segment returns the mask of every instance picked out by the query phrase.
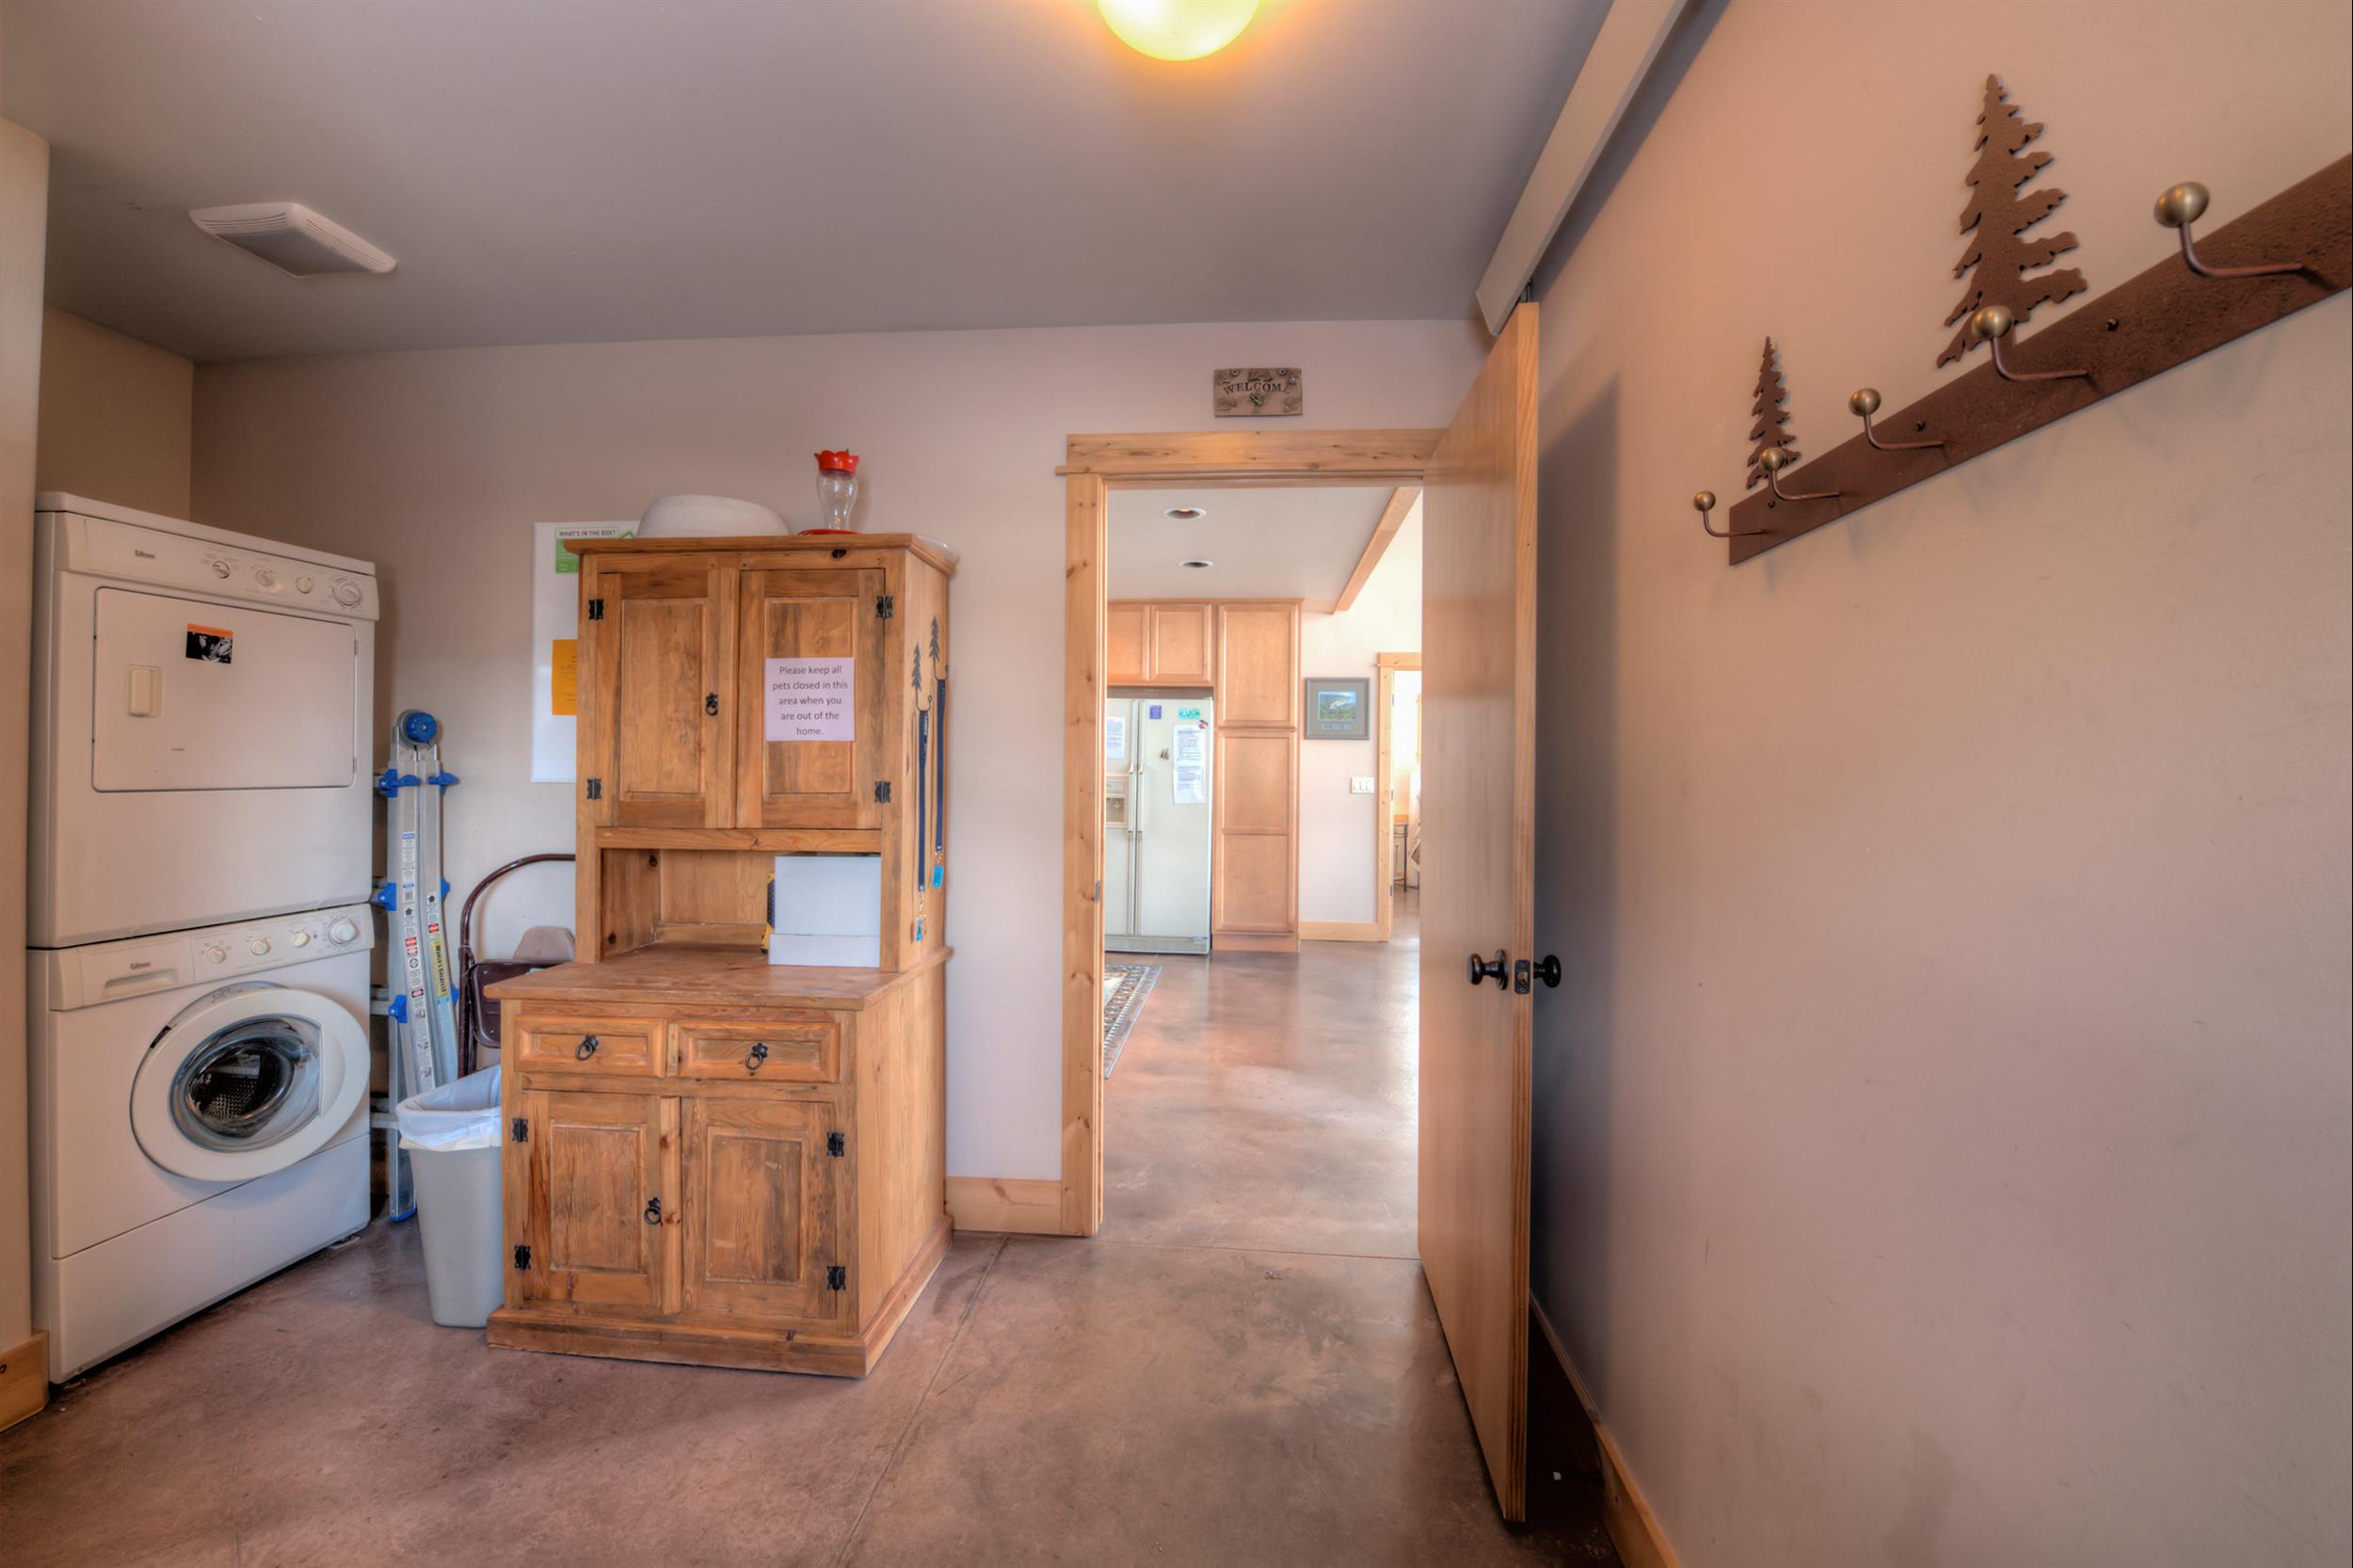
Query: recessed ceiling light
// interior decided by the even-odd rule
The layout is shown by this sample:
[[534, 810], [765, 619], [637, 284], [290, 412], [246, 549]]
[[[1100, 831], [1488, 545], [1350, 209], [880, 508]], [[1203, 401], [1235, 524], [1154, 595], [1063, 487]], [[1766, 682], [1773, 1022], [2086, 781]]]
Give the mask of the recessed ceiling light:
[[1169, 519], [1181, 521], [1196, 520], [1206, 516], [1206, 509], [1198, 506], [1191, 505], [1179, 505], [1165, 509], [1164, 515]]
[[1205, 569], [1213, 566], [1213, 562], [1204, 559], [1189, 559], [1179, 562], [1180, 567], [1193, 569]]
[[1097, 0], [1098, 11], [1114, 34], [1141, 54], [1166, 61], [1186, 61], [1209, 56], [1232, 41], [1252, 21], [1260, 0]]

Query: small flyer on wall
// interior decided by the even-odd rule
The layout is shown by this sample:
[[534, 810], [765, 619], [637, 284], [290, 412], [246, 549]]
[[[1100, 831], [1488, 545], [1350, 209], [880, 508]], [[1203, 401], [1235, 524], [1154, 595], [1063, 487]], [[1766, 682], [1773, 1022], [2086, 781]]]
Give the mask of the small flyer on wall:
[[580, 558], [568, 547], [570, 540], [633, 536], [636, 522], [535, 523], [532, 543], [532, 648], [531, 779], [535, 782], [572, 782], [576, 777], [577, 651]]

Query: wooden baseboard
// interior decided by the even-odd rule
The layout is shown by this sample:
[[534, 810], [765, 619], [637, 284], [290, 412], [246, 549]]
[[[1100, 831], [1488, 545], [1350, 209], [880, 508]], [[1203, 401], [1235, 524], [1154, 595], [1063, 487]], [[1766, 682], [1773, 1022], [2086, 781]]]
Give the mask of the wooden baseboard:
[[1530, 1296], [1531, 1316], [1541, 1331], [1539, 1337], [1573, 1389], [1593, 1430], [1603, 1476], [1604, 1521], [1625, 1568], [1680, 1568], [1679, 1561], [1660, 1529], [1647, 1503], [1625, 1465], [1612, 1435], [1602, 1420], [1587, 1387], [1577, 1373], [1543, 1309]]
[[45, 1331], [37, 1331], [27, 1339], [0, 1353], [0, 1431], [36, 1415], [45, 1407], [48, 1399], [47, 1362], [47, 1342]]
[[1212, 936], [1212, 952], [1296, 952], [1300, 937], [1297, 934], [1289, 933], [1277, 934], [1215, 932]]
[[1309, 921], [1302, 920], [1298, 934], [1300, 940], [1380, 942], [1386, 939], [1377, 921]]
[[1055, 1235], [1064, 1234], [1061, 1182], [1051, 1178], [1001, 1178], [950, 1176], [947, 1180], [947, 1206], [958, 1232], [981, 1231]]

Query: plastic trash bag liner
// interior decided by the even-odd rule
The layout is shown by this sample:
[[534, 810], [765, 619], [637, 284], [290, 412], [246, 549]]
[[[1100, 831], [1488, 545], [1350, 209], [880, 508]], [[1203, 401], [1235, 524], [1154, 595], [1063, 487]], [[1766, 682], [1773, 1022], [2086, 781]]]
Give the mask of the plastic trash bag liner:
[[402, 1101], [397, 1108], [401, 1149], [456, 1150], [497, 1146], [502, 1143], [501, 1110], [501, 1067], [494, 1065]]

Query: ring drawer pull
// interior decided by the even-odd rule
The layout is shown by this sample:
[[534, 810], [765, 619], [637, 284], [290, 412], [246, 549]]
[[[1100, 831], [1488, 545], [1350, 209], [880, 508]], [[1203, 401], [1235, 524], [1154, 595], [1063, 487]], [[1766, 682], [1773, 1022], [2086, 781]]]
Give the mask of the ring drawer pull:
[[645, 1223], [650, 1225], [659, 1225], [663, 1221], [661, 1199], [657, 1196], [648, 1201], [643, 1215]]
[[576, 1048], [576, 1059], [585, 1061], [591, 1058], [597, 1053], [600, 1042], [596, 1034], [589, 1034], [583, 1037]]
[[769, 1048], [765, 1042], [755, 1042], [748, 1050], [744, 1059], [744, 1063], [747, 1072], [756, 1074], [770, 1056]]

